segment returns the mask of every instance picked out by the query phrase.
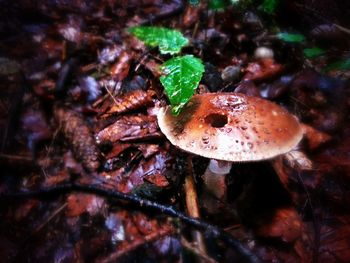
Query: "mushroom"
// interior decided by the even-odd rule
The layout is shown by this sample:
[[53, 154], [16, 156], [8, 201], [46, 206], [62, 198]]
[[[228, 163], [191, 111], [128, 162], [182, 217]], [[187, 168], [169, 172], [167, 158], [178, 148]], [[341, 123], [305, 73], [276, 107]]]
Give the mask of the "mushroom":
[[251, 97], [238, 93], [207, 93], [194, 95], [178, 116], [173, 116], [169, 106], [161, 108], [157, 116], [160, 129], [172, 144], [188, 152], [212, 159], [204, 175], [204, 183], [214, 185], [212, 194], [221, 199], [224, 194], [221, 187], [225, 187], [225, 175], [229, 173], [233, 162], [245, 162], [271, 159], [279, 155], [287, 153], [298, 145], [304, 133], [297, 118], [275, 103], [256, 97]]

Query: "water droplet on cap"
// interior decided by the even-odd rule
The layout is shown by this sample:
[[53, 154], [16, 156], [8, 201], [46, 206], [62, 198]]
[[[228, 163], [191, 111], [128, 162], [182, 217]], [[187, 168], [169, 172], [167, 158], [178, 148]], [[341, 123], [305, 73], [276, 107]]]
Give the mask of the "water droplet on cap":
[[203, 136], [202, 139], [203, 144], [209, 144], [210, 143], [210, 139], [209, 136]]

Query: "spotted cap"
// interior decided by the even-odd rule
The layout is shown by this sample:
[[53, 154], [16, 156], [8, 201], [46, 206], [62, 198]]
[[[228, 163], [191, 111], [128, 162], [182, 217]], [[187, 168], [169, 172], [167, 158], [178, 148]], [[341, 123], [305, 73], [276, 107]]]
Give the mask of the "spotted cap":
[[251, 97], [238, 93], [208, 93], [206, 94], [194, 95], [178, 116], [172, 115], [170, 107], [161, 108], [158, 115], [158, 123], [161, 130], [170, 141], [174, 145], [188, 152], [212, 159], [240, 162], [264, 160], [269, 159], [281, 154], [287, 153], [297, 145], [303, 136], [301, 126], [297, 118], [281, 107], [270, 101], [255, 97]]

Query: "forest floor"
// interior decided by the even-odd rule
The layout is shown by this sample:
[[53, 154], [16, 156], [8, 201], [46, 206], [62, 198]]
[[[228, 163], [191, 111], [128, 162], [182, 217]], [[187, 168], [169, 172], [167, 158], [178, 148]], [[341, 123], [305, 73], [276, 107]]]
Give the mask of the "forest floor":
[[[278, 9], [278, 14], [268, 15], [254, 5], [240, 8], [229, 6], [222, 10], [211, 10], [204, 3], [194, 6], [179, 0], [119, 1], [73, 1], [1, 1], [0, 42], [0, 135], [1, 141], [0, 162], [1, 166], [0, 189], [0, 256], [3, 262], [265, 262], [350, 262], [350, 190], [349, 63], [349, 29], [325, 14], [310, 16], [312, 8], [297, 4]], [[168, 102], [159, 79], [161, 74], [160, 65], [172, 56], [160, 54], [158, 48], [149, 48], [126, 30], [137, 25], [160, 26], [179, 30], [191, 41], [181, 52], [201, 58], [206, 69], [196, 93], [239, 92], [273, 101], [295, 115], [304, 125], [305, 135], [298, 147], [300, 155], [292, 161], [280, 156], [272, 160], [235, 164], [223, 184], [224, 199], [215, 197], [210, 186], [205, 184], [202, 176], [210, 160], [183, 151], [170, 143], [157, 126], [157, 112]], [[278, 32], [300, 33], [306, 37], [304, 41], [292, 41], [275, 37]], [[305, 49], [311, 49], [319, 54], [307, 54]]]

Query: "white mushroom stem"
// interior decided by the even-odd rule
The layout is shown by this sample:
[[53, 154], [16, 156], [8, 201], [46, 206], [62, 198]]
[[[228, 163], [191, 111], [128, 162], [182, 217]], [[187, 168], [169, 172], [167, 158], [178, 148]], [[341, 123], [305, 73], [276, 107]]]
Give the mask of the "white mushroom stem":
[[207, 190], [217, 198], [223, 201], [226, 197], [227, 188], [225, 182], [226, 175], [229, 173], [232, 166], [232, 162], [227, 161], [223, 161], [212, 159], [211, 159], [209, 164], [203, 176], [203, 180]]

